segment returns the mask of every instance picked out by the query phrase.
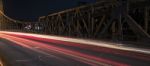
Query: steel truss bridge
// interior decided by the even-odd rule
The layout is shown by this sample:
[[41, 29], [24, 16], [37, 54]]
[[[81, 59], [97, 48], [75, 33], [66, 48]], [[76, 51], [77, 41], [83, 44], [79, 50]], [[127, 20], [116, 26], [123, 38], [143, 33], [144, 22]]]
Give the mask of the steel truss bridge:
[[110, 0], [112, 1], [107, 0], [105, 1], [100, 1], [94, 4], [90, 4], [74, 8], [55, 13], [45, 16], [43, 16], [39, 18], [39, 22], [23, 22], [11, 19], [12, 18], [7, 17], [4, 13], [0, 12], [0, 30], [7, 31], [12, 31], [27, 32], [44, 34], [51, 35], [55, 35], [73, 37], [90, 39], [105, 40], [121, 41], [124, 42], [124, 41], [135, 42], [141, 42], [144, 44], [142, 45], [150, 46], [148, 43], [150, 42], [150, 10], [149, 1], [143, 0], [136, 1], [130, 0], [131, 1], [123, 0]]

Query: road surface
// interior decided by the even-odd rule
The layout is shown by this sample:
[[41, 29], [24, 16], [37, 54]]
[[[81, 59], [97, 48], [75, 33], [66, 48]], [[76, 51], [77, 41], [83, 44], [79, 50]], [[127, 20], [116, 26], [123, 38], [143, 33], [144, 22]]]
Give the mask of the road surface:
[[30, 36], [22, 35], [7, 33], [0, 33], [0, 52], [1, 56], [5, 59], [6, 66], [150, 66], [150, 54], [146, 53], [136, 52], [110, 48], [103, 47], [91, 45], [79, 43], [69, 42], [51, 39], [42, 38]]

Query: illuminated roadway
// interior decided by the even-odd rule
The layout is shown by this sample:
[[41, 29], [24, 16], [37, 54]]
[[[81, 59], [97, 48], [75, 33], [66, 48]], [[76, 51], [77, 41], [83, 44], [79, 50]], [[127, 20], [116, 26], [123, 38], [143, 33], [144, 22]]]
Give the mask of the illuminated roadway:
[[92, 41], [89, 40], [75, 39], [64, 37], [50, 36], [33, 34], [23, 33], [11, 32], [7, 32], [1, 31], [0, 34], [0, 56], [4, 56], [2, 57], [6, 60], [3, 62], [7, 63], [7, 66], [150, 66], [150, 51], [149, 49], [145, 49], [137, 48], [127, 47], [101, 42]]

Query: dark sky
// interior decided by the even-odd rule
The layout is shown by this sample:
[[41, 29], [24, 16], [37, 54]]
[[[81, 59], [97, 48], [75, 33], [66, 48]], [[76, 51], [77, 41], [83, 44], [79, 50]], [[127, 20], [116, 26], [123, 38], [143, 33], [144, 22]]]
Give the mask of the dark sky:
[[15, 19], [24, 20], [38, 20], [36, 19], [40, 16], [44, 16], [47, 15], [52, 12], [55, 11], [57, 11], [69, 8], [74, 7], [78, 5], [77, 3], [80, 2], [95, 2], [95, 0], [3, 0], [4, 5], [4, 9], [5, 13], [6, 14], [10, 17]]

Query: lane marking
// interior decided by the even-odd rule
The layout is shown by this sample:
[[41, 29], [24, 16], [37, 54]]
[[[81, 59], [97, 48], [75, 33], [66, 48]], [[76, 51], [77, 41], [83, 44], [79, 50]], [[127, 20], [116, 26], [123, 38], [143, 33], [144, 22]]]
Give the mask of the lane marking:
[[32, 60], [29, 59], [26, 59], [22, 60], [16, 60], [16, 62], [28, 62]]

